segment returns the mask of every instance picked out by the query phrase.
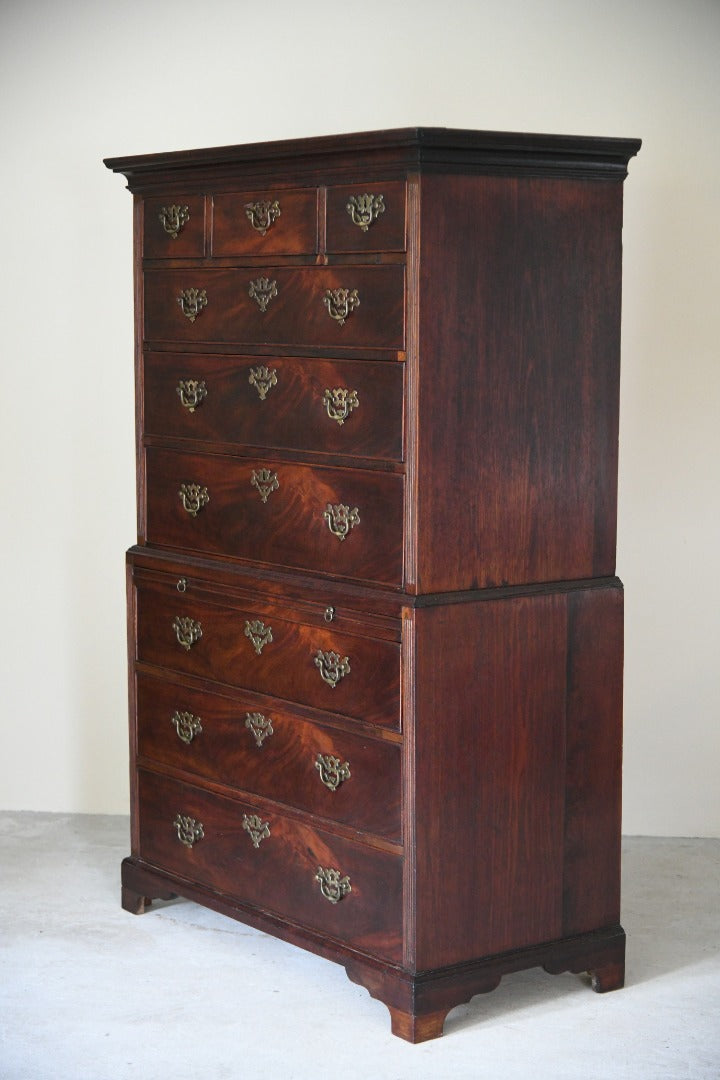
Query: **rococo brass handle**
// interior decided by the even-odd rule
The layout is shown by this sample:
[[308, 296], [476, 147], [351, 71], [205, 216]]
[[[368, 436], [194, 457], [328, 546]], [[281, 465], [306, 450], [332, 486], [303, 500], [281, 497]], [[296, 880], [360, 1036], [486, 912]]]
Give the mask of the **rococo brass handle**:
[[340, 504], [335, 505], [328, 503], [326, 509], [323, 513], [323, 517], [334, 536], [343, 541], [354, 526], [360, 523], [359, 512], [357, 506], [351, 509], [348, 505]]
[[324, 868], [319, 865], [314, 879], [319, 883], [321, 893], [329, 902], [336, 904], [352, 891], [350, 880], [347, 875], [341, 876], [341, 871], [334, 868]]
[[186, 409], [193, 414], [195, 410], [207, 396], [206, 384], [204, 380], [190, 379], [180, 379], [176, 390], [182, 405]]
[[246, 620], [244, 632], [246, 637], [251, 641], [257, 655], [260, 655], [265, 645], [273, 642], [272, 630], [270, 626], [266, 626], [261, 620]]
[[194, 620], [190, 617], [184, 617], [176, 616], [172, 623], [172, 627], [175, 632], [178, 643], [187, 651], [202, 637], [202, 628], [200, 622]]
[[330, 316], [342, 326], [355, 308], [361, 305], [357, 289], [338, 288], [333, 290], [327, 290], [323, 299], [323, 303], [326, 307]]
[[325, 652], [318, 650], [314, 658], [314, 664], [318, 669], [322, 678], [333, 690], [337, 685], [351, 670], [348, 657], [341, 658], [338, 653], [333, 651]]
[[177, 297], [177, 301], [181, 308], [183, 314], [193, 323], [207, 305], [208, 302], [206, 289], [190, 288], [181, 291], [180, 295]]
[[270, 494], [279, 489], [279, 481], [276, 473], [266, 468], [256, 470], [252, 470], [251, 481], [250, 479], [251, 486], [255, 487], [260, 495], [262, 502], [266, 503]]
[[187, 205], [183, 206], [173, 204], [167, 207], [162, 207], [158, 216], [165, 232], [173, 239], [177, 239], [179, 233], [190, 219], [189, 208]]
[[369, 193], [350, 196], [346, 209], [354, 224], [358, 226], [363, 232], [367, 232], [370, 226], [380, 214], [385, 213], [384, 196]]
[[253, 736], [257, 747], [261, 748], [265, 739], [274, 734], [271, 719], [262, 714], [257, 712], [246, 713], [245, 726]]
[[179, 811], [172, 824], [176, 830], [178, 839], [185, 847], [192, 848], [193, 844], [204, 838], [204, 829], [202, 824], [191, 817], [181, 814]]
[[343, 425], [353, 409], [358, 408], [359, 404], [357, 391], [344, 388], [336, 388], [332, 389], [326, 388], [323, 397], [323, 403], [329, 418], [336, 421], [339, 425]]
[[202, 733], [202, 729], [201, 718], [192, 714], [191, 712], [176, 710], [171, 718], [171, 722], [174, 726], [180, 740], [187, 745], [191, 743], [195, 737]]
[[248, 219], [253, 228], [264, 236], [275, 221], [281, 214], [279, 201], [275, 200], [273, 201], [259, 201], [252, 203], [245, 204], [244, 208]]
[[249, 835], [255, 849], [259, 848], [261, 841], [271, 835], [269, 826], [269, 822], [263, 822], [258, 815], [251, 815], [243, 814], [243, 828]]
[[194, 483], [183, 483], [178, 492], [181, 501], [184, 509], [191, 516], [195, 518], [200, 511], [210, 500], [209, 493], [207, 487]]
[[248, 381], [250, 385], [255, 387], [261, 401], [265, 399], [271, 388], [277, 385], [277, 374], [276, 369], [269, 370], [267, 366], [261, 366], [251, 369]]
[[340, 758], [330, 755], [325, 755], [318, 753], [315, 763], [315, 767], [318, 771], [322, 782], [330, 791], [335, 792], [340, 785], [345, 781], [351, 778], [349, 762], [341, 763]]
[[265, 312], [271, 300], [278, 295], [277, 282], [271, 281], [266, 277], [260, 277], [254, 281], [251, 281], [249, 287], [249, 296], [256, 300], [261, 312]]

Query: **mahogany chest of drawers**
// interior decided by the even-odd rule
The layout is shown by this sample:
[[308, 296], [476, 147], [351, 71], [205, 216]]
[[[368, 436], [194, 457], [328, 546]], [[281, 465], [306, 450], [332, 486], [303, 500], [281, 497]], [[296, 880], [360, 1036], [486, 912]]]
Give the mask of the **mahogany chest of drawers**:
[[107, 160], [108, 167], [125, 175], [135, 200], [138, 543], [128, 553], [131, 732], [132, 852], [122, 867], [123, 906], [139, 914], [150, 901], [180, 894], [330, 958], [390, 1007], [393, 1032], [414, 1042], [440, 1035], [447, 1011], [516, 970], [540, 964], [551, 973], [590, 971], [597, 991], [623, 985], [624, 938], [619, 919], [622, 658], [622, 587], [615, 574], [622, 184], [639, 141], [414, 129]]

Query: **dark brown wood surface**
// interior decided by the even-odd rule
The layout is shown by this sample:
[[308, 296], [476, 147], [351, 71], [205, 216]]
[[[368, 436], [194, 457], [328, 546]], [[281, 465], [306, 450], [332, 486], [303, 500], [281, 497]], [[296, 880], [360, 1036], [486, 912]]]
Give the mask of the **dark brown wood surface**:
[[563, 935], [576, 934], [620, 922], [622, 737], [623, 593], [621, 587], [591, 592], [568, 593], [568, 675], [565, 812], [564, 827]]
[[[190, 257], [201, 258], [205, 253], [206, 209], [206, 200], [202, 195], [169, 194], [165, 197], [145, 199], [141, 204], [143, 211], [143, 253], [146, 258], [165, 258], [169, 259]], [[167, 232], [160, 219], [160, 211], [173, 205], [187, 209], [189, 217], [187, 221], [174, 237]]]
[[[339, 252], [404, 251], [406, 246], [406, 196], [404, 183], [389, 181], [378, 182], [372, 181], [367, 184], [360, 183], [347, 186], [332, 186], [327, 189], [326, 231], [327, 237], [326, 247], [328, 252]], [[383, 196], [384, 211], [378, 215], [365, 231], [354, 223], [347, 209], [349, 198], [367, 194]]]
[[426, 175], [421, 178], [421, 237], [419, 299], [420, 356], [409, 372], [418, 401], [417, 591], [429, 592], [611, 575], [615, 569], [622, 189], [620, 185], [534, 179]]
[[[334, 629], [331, 625], [322, 628], [294, 621], [291, 607], [284, 618], [265, 616], [261, 606], [237, 607], [211, 603], [166, 587], [145, 585], [137, 590], [137, 659], [167, 669], [194, 675], [306, 705], [326, 713], [334, 713], [397, 729], [399, 725], [399, 645]], [[337, 653], [341, 659], [348, 657], [350, 671], [334, 687], [325, 682], [315, 662], [318, 651]], [[189, 617], [201, 624], [202, 636], [188, 651], [179, 644], [172, 624], [176, 617]], [[258, 654], [245, 631], [245, 624], [260, 619], [271, 629], [273, 639]]]
[[[283, 704], [264, 702], [260, 709], [256, 698], [232, 698], [143, 674], [137, 675], [138, 749], [140, 758], [175, 768], [312, 813], [388, 839], [400, 841], [400, 752], [397, 746], [311, 722]], [[341, 765], [348, 764], [350, 776], [333, 791], [322, 782], [317, 755], [338, 758]], [[198, 719], [200, 730], [189, 743], [182, 741], [172, 720], [176, 712], [189, 712]], [[245, 720], [259, 712], [271, 729], [259, 744]]]
[[[145, 433], [157, 436], [278, 449], [291, 449], [383, 459], [402, 460], [403, 365], [370, 361], [331, 361], [293, 357], [255, 357], [198, 355], [168, 352], [147, 353], [144, 359]], [[326, 390], [344, 389], [355, 394], [358, 405], [351, 408], [342, 424], [329, 416], [324, 400]], [[177, 389], [182, 378], [205, 382], [206, 396], [192, 412], [182, 405]], [[263, 398], [249, 379], [264, 366], [275, 379]]]
[[417, 794], [411, 856], [416, 880], [416, 941], [408, 941], [409, 961], [416, 971], [436, 968], [562, 936], [563, 825], [565, 728], [566, 614], [564, 596], [539, 597], [424, 609], [415, 612], [415, 674], [414, 755], [409, 764]]
[[[147, 449], [147, 541], [160, 546], [219, 554], [298, 569], [313, 570], [344, 577], [400, 585], [402, 580], [402, 526], [403, 484], [402, 477], [365, 471], [311, 467], [264, 457], [260, 459], [240, 459], [163, 450], [153, 447]], [[179, 494], [183, 484], [198, 484], [207, 489], [209, 501], [194, 517], [185, 510]], [[330, 513], [330, 523], [340, 528], [328, 507], [345, 506], [358, 512], [358, 521], [342, 540], [332, 532], [324, 513]], [[258, 477], [263, 469], [275, 476], [278, 486], [263, 503], [260, 491], [252, 483], [253, 473]]]
[[[142, 859], [192, 882], [201, 882], [229, 896], [236, 896], [259, 909], [270, 911], [387, 959], [397, 960], [401, 952], [401, 859], [289, 818], [259, 803], [226, 799], [188, 784], [142, 770], [139, 774], [140, 822], [140, 850]], [[335, 905], [323, 897], [315, 877], [319, 867], [338, 870], [350, 880], [351, 892]], [[178, 812], [202, 824], [204, 836], [190, 849], [181, 843], [172, 824]], [[271, 834], [255, 848], [243, 825], [243, 815], [258, 815], [268, 826]]]
[[[314, 254], [318, 248], [317, 190], [312, 188], [303, 190], [270, 189], [216, 195], [213, 200], [212, 255], [217, 256], [287, 254]], [[246, 205], [259, 202], [278, 203], [280, 214], [268, 227], [264, 234], [253, 226], [246, 212]]]
[[[402, 349], [404, 345], [404, 271], [402, 266], [371, 266], [298, 267], [293, 269], [263, 266], [232, 270], [199, 266], [181, 270], [153, 270], [145, 272], [145, 340], [151, 342], [222, 343], [255, 344]], [[330, 316], [323, 300], [327, 291], [339, 289], [357, 290], [360, 302], [342, 325]], [[177, 298], [189, 288], [205, 289], [208, 304], [192, 323], [183, 313]], [[264, 312], [249, 293], [250, 284], [263, 277], [276, 283], [277, 293]]]

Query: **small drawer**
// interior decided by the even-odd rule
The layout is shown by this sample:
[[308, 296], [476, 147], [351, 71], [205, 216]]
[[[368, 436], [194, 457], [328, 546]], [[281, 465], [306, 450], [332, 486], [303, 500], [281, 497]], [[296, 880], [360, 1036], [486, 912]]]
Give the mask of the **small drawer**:
[[152, 270], [145, 273], [145, 340], [150, 341], [267, 344], [271, 345], [402, 349], [404, 345], [404, 267], [388, 265], [281, 268], [261, 267], [239, 269], [195, 268], [184, 270]]
[[404, 182], [373, 181], [367, 184], [331, 187], [327, 188], [327, 250], [332, 253], [357, 252], [403, 252], [406, 248], [406, 188]]
[[205, 254], [205, 197], [200, 195], [184, 196], [173, 194], [163, 198], [150, 198], [145, 200], [143, 214], [143, 253], [145, 258], [168, 258], [201, 257]]
[[301, 450], [396, 460], [402, 460], [403, 364], [379, 361], [330, 361], [310, 359], [219, 356], [150, 352], [144, 359], [145, 434], [272, 448]]
[[310, 570], [344, 578], [398, 586], [402, 584], [403, 476], [357, 469], [334, 469], [263, 458], [249, 459], [199, 454], [149, 447], [146, 451], [146, 539], [153, 545], [247, 560], [294, 569]]
[[402, 892], [402, 857], [342, 838], [247, 802], [221, 797], [194, 786], [141, 770], [138, 775], [140, 858], [189, 882], [197, 882], [249, 905], [282, 916], [329, 937], [389, 960], [401, 960]]
[[212, 253], [216, 256], [313, 254], [317, 252], [317, 189], [304, 190], [258, 191], [215, 195], [213, 199]]
[[318, 613], [316, 624], [300, 611], [282, 608], [282, 617], [260, 597], [242, 603], [223, 600], [194, 587], [181, 594], [170, 584], [143, 582], [137, 585], [137, 661], [232, 686], [335, 714], [398, 730], [400, 726], [400, 646], [396, 641], [382, 640], [325, 624]]
[[137, 675], [138, 752], [142, 757], [315, 814], [393, 840], [400, 841], [400, 748], [389, 743], [324, 727], [298, 716], [291, 708], [260, 706], [254, 699], [231, 698], [178, 685], [155, 677]]

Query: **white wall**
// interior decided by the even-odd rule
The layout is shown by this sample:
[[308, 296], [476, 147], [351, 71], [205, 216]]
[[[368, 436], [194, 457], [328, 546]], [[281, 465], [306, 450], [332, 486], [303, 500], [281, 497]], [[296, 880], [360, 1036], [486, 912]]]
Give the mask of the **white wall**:
[[627, 603], [625, 829], [634, 833], [720, 835], [720, 689], [718, 685], [720, 509], [718, 495], [720, 365], [718, 361], [720, 142], [720, 5], [712, 0], [491, 0], [485, 1], [371, 0], [350, 4], [295, 0], [130, 0], [106, 5], [96, 0], [5, 0], [0, 9], [2, 300], [3, 579], [0, 808], [123, 813], [127, 800], [123, 551], [134, 540], [130, 196], [100, 162], [104, 156], [417, 124], [644, 138], [626, 185], [619, 571], [625, 582]]

